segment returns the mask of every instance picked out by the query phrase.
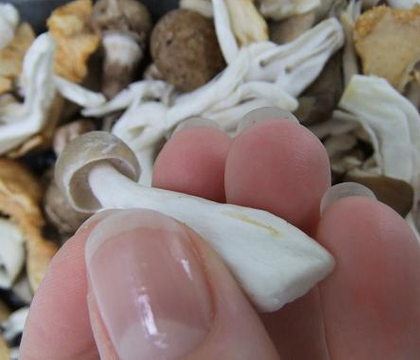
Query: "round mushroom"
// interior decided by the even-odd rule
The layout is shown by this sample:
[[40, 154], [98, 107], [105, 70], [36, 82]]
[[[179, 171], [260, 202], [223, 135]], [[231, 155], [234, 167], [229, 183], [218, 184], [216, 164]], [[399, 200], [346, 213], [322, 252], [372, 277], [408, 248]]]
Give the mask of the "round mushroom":
[[197, 13], [189, 10], [179, 9], [170, 12], [163, 17], [156, 25], [153, 30], [151, 37], [151, 52], [153, 60], [159, 70], [165, 79], [172, 84], [180, 91], [191, 91], [205, 84], [225, 67], [224, 60], [217, 39], [212, 21]]

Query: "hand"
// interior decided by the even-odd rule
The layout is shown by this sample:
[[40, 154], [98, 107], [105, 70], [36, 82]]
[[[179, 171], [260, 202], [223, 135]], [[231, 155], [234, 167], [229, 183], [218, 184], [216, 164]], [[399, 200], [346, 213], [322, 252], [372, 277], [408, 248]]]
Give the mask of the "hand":
[[59, 250], [34, 298], [21, 345], [22, 359], [52, 360], [81, 359], [120, 359], [186, 359], [190, 360], [237, 359], [350, 360], [403, 360], [418, 359], [420, 354], [420, 253], [417, 241], [404, 221], [390, 208], [372, 199], [360, 197], [343, 198], [330, 205], [320, 218], [319, 210], [320, 200], [330, 184], [330, 172], [327, 154], [318, 139], [302, 126], [286, 120], [267, 120], [254, 124], [233, 140], [221, 131], [207, 127], [187, 128], [174, 135], [159, 155], [154, 170], [154, 186], [185, 192], [214, 200], [265, 209], [285, 219], [309, 233], [333, 254], [337, 263], [333, 273], [307, 294], [275, 313], [260, 315], [251, 305], [226, 267], [210, 247], [190, 229], [166, 216], [146, 210], [110, 211], [95, 217]]

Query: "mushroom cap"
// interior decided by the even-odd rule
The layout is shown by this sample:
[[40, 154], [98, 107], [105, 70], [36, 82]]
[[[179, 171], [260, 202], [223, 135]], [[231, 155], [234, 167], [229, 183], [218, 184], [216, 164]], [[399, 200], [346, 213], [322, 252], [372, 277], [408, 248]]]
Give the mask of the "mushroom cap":
[[93, 10], [92, 21], [93, 27], [100, 33], [111, 31], [112, 32], [121, 32], [131, 34], [138, 41], [145, 41], [148, 37], [152, 29], [152, 19], [147, 7], [138, 1], [134, 0], [100, 0], [95, 3]]
[[212, 21], [193, 11], [179, 9], [167, 13], [156, 25], [153, 30], [151, 37], [151, 54], [154, 62], [165, 79], [176, 87], [179, 91], [192, 91], [206, 83], [225, 67], [225, 65]]
[[101, 164], [111, 164], [120, 173], [134, 181], [138, 181], [141, 169], [136, 157], [132, 150], [120, 139], [110, 133], [102, 131], [94, 131], [85, 134], [78, 137], [68, 144], [58, 159], [55, 168], [55, 176], [56, 182], [60, 190], [66, 197], [75, 210], [87, 213], [91, 213], [101, 208], [100, 204], [94, 195], [89, 184], [89, 173], [92, 168]]

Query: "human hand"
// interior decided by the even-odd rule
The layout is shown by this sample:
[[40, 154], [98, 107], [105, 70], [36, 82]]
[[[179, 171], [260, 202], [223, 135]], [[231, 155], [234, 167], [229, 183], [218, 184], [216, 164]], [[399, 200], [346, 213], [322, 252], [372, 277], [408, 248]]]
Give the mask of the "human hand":
[[[93, 359], [166, 359], [292, 359], [301, 360], [312, 359], [357, 360], [418, 359], [420, 352], [420, 253], [417, 241], [404, 221], [390, 208], [372, 199], [360, 197], [343, 198], [330, 205], [320, 217], [320, 200], [330, 184], [330, 171], [327, 154], [318, 139], [302, 126], [286, 120], [267, 120], [251, 126], [233, 140], [217, 129], [206, 127], [187, 128], [174, 135], [159, 155], [154, 170], [154, 185], [211, 199], [268, 210], [306, 231], [333, 254], [337, 263], [333, 273], [307, 294], [275, 313], [257, 314], [223, 263], [210, 247], [191, 230], [163, 215], [144, 210], [111, 211], [96, 216], [59, 250], [34, 298], [21, 345], [22, 360]], [[85, 250], [94, 254], [86, 265]]]

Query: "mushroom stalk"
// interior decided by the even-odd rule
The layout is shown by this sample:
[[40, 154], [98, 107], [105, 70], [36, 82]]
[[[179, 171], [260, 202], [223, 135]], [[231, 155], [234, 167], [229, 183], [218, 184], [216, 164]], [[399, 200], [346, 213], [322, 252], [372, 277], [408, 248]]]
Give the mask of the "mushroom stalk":
[[89, 174], [89, 186], [103, 208], [145, 208], [160, 212], [188, 225], [206, 240], [220, 255], [243, 286], [248, 295], [261, 311], [274, 311], [304, 294], [331, 271], [334, 263], [330, 254], [308, 236], [282, 219], [264, 211], [227, 204], [221, 204], [196, 197], [157, 188], [145, 188], [130, 180], [108, 164], [101, 164], [93, 167]]

